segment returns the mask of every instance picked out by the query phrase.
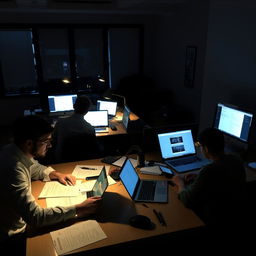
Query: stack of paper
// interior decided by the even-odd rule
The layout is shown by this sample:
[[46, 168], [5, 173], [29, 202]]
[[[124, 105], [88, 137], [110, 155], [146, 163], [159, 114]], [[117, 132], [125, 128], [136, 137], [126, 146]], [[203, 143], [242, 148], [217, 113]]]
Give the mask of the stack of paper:
[[159, 175], [163, 174], [162, 173], [162, 171], [161, 171], [159, 166], [157, 165], [153, 166], [145, 167], [140, 168], [140, 172], [143, 174]]
[[50, 233], [53, 241], [54, 246], [58, 255], [61, 255], [72, 251], [79, 248], [106, 238], [107, 237], [106, 235], [98, 223], [94, 220], [87, 220], [59, 230]]

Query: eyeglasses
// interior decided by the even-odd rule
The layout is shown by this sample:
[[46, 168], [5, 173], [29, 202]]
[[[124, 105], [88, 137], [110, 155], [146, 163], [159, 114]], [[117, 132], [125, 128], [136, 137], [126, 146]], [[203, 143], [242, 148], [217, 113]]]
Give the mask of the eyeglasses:
[[52, 141], [52, 139], [41, 139], [43, 140], [38, 140], [38, 142], [39, 142], [46, 145], [51, 145]]

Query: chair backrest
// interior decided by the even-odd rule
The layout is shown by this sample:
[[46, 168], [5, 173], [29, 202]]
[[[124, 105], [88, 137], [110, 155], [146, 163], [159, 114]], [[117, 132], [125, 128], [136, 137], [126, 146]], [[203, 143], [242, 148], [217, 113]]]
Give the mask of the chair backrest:
[[97, 142], [97, 137], [94, 135], [80, 134], [82, 135], [74, 135], [69, 137], [64, 140], [62, 149], [61, 160], [62, 162], [77, 161], [91, 159], [97, 158], [101, 157], [101, 153], [98, 141]]

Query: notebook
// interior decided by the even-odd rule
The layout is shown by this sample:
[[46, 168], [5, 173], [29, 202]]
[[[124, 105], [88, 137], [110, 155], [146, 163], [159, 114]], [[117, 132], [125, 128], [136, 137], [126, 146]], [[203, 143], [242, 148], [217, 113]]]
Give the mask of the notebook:
[[119, 175], [120, 179], [127, 191], [130, 196], [134, 201], [149, 202], [168, 203], [168, 185], [167, 180], [142, 180], [137, 173], [129, 158], [126, 158], [126, 159], [122, 167]]
[[109, 130], [108, 112], [107, 110], [97, 110], [95, 111], [88, 111], [86, 115], [85, 114], [84, 119], [88, 122], [94, 127], [96, 133], [97, 132], [108, 132]]
[[130, 112], [129, 108], [125, 105], [124, 107], [122, 121], [123, 125], [127, 131], [128, 128], [129, 120]]
[[104, 193], [108, 186], [108, 181], [106, 173], [105, 166], [104, 166], [101, 171], [91, 191], [87, 191], [87, 198], [95, 196], [98, 196], [102, 197]]
[[108, 112], [109, 117], [114, 117], [116, 115], [117, 107], [117, 102], [113, 101], [107, 101], [101, 100], [97, 100], [97, 110], [107, 110]]
[[171, 132], [163, 133], [158, 133], [158, 139], [160, 147], [161, 154], [164, 162], [178, 172], [184, 172], [199, 169], [204, 166], [211, 162], [207, 159], [203, 159], [197, 156], [191, 130], [184, 130], [180, 131]]
[[77, 96], [76, 94], [70, 94], [66, 95], [48, 95], [48, 105], [49, 111], [50, 116], [55, 116], [68, 114], [72, 114], [74, 109], [73, 110], [73, 106], [76, 100]]

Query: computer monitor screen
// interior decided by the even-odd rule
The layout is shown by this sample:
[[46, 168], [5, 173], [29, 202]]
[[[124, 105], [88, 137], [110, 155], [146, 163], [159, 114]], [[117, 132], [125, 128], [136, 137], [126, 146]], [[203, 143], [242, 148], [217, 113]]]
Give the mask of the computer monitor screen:
[[97, 110], [106, 110], [108, 111], [108, 115], [113, 116], [117, 115], [116, 114], [117, 108], [117, 102], [113, 101], [107, 101], [101, 100], [97, 100]]
[[227, 134], [232, 136], [244, 142], [248, 142], [248, 139], [252, 122], [253, 114], [249, 112], [246, 111], [246, 112], [236, 107], [227, 105], [227, 104], [218, 103], [214, 120], [214, 127], [222, 131]]
[[84, 119], [94, 127], [104, 127], [108, 126], [108, 111], [106, 110], [100, 110], [96, 111], [88, 111], [86, 115], [85, 114]]
[[77, 96], [76, 94], [70, 94], [68, 95], [49, 95], [48, 98], [48, 102], [49, 110], [51, 113], [55, 112], [72, 111], [73, 109], [73, 104], [75, 103]]

